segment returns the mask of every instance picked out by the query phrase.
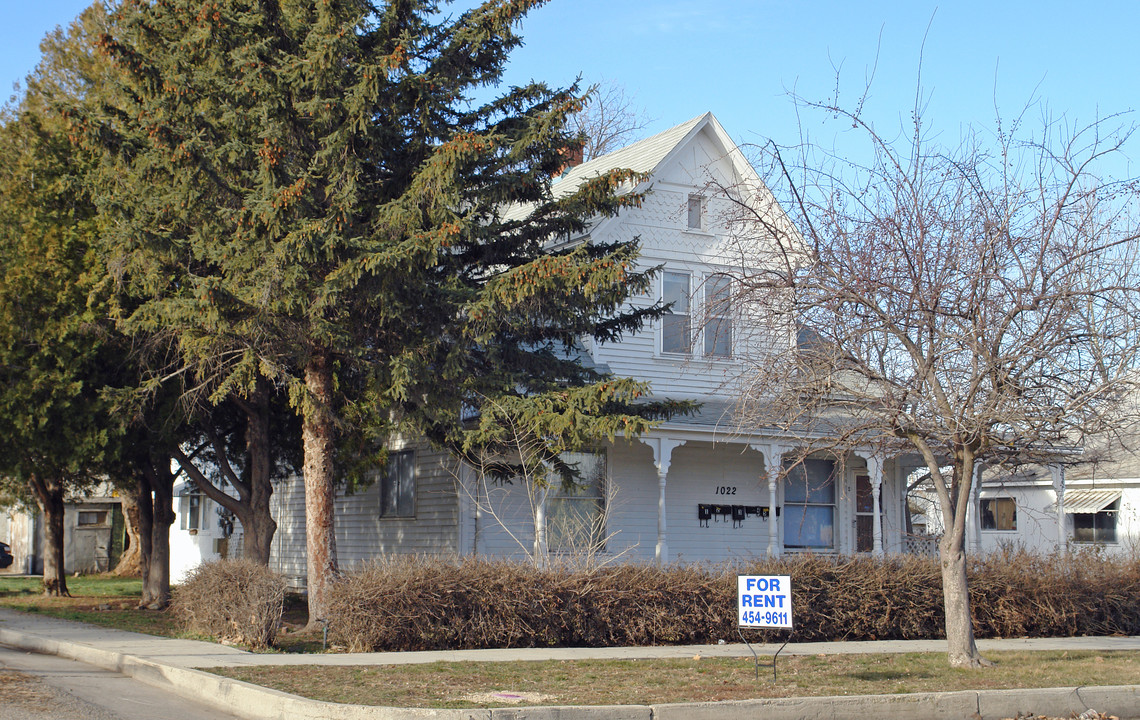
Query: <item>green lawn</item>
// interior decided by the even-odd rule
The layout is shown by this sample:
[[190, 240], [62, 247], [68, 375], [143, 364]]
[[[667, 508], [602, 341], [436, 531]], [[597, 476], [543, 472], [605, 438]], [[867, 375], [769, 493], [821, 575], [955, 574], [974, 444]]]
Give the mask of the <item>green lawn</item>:
[[178, 632], [169, 613], [143, 610], [137, 608], [141, 593], [141, 580], [134, 578], [123, 578], [107, 575], [82, 575], [66, 579], [71, 597], [47, 597], [42, 594], [42, 584], [39, 578], [17, 578], [0, 576], [0, 606], [71, 620], [161, 636], [176, 636]]

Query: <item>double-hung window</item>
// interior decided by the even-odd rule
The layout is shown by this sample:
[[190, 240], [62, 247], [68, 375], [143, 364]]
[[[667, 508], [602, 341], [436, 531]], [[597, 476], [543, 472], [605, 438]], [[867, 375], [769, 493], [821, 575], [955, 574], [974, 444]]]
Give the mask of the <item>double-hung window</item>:
[[387, 471], [381, 476], [380, 517], [414, 517], [416, 484], [415, 471], [415, 454], [413, 450], [389, 452]]
[[704, 285], [704, 307], [705, 323], [703, 328], [704, 338], [704, 355], [708, 357], [728, 358], [732, 355], [734, 327], [731, 312], [731, 280], [728, 275], [716, 274], [706, 278]]
[[[662, 318], [661, 349], [663, 353], [692, 355], [699, 354], [708, 358], [726, 359], [732, 357], [735, 335], [735, 328], [732, 310], [732, 284], [729, 275], [711, 274], [702, 279], [696, 278], [700, 285], [693, 289], [694, 276], [687, 272], [667, 271], [662, 274], [662, 302], [671, 307]], [[694, 324], [695, 313], [698, 320]]]
[[550, 551], [573, 552], [596, 552], [603, 549], [605, 537], [604, 519], [606, 476], [606, 456], [604, 452], [564, 452], [561, 459], [574, 468], [577, 474], [572, 484], [563, 483], [558, 479], [554, 479], [547, 497], [546, 518], [547, 544]]
[[663, 290], [663, 303], [670, 305], [668, 312], [662, 316], [662, 353], [688, 354], [692, 352], [691, 321], [691, 276], [687, 273], [665, 271], [662, 276]]
[[836, 535], [835, 530], [836, 506], [835, 465], [833, 460], [807, 458], [786, 468], [784, 491], [784, 544], [786, 548], [819, 550], [835, 548]]

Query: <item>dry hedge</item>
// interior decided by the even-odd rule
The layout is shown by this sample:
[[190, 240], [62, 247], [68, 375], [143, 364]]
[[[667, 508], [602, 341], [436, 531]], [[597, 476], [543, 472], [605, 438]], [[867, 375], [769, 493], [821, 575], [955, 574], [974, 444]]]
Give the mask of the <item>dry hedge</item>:
[[182, 629], [243, 645], [252, 650], [264, 649], [273, 645], [282, 618], [286, 584], [283, 578], [262, 565], [247, 559], [234, 559], [203, 563], [192, 570], [187, 578], [173, 593], [171, 609]]
[[[937, 560], [910, 556], [878, 558], [799, 555], [772, 560], [712, 567], [615, 565], [593, 570], [567, 569], [540, 570], [518, 563], [474, 559], [456, 560], [424, 559], [383, 561], [342, 577], [330, 592], [330, 637], [352, 651], [561, 646], [614, 646], [707, 643], [736, 638], [736, 574], [792, 575], [796, 641], [944, 638], [941, 581]], [[1140, 634], [1140, 558], [1112, 559], [1089, 553], [1063, 559], [1010, 551], [974, 561], [970, 567], [971, 598], [978, 637], [1065, 636], [1088, 634]], [[756, 634], [759, 641], [783, 640], [786, 634]]]

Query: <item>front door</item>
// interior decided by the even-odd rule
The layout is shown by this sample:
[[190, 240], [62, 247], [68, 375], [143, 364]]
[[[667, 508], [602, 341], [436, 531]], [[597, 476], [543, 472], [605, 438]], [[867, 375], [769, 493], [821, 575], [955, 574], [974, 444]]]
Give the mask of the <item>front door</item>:
[[[867, 473], [856, 474], [856, 552], [868, 553], [872, 552], [874, 548], [873, 521], [874, 509], [873, 486]], [[882, 516], [882, 506], [880, 497], [880, 520]]]

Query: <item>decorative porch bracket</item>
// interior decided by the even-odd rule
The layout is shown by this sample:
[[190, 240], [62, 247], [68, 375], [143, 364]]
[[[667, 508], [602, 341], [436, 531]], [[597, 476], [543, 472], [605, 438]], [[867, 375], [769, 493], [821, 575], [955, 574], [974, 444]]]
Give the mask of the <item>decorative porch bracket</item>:
[[778, 444], [750, 444], [751, 448], [762, 454], [765, 462], [765, 473], [768, 487], [770, 511], [768, 516], [769, 524], [768, 529], [769, 533], [767, 553], [769, 557], [780, 557], [780, 527], [782, 523], [782, 513], [777, 513], [777, 480], [782, 468], [784, 454], [788, 448]]

